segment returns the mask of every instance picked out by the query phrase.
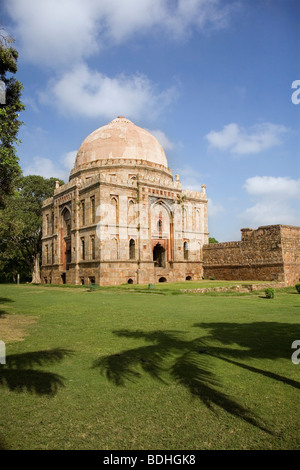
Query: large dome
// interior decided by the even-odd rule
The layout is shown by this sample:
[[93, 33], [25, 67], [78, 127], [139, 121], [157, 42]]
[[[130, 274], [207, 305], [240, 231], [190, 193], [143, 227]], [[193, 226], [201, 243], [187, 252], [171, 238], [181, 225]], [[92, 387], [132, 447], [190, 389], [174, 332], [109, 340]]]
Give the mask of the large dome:
[[82, 143], [78, 151], [75, 164], [75, 169], [88, 163], [100, 160], [128, 159], [133, 160], [144, 160], [167, 167], [167, 159], [164, 150], [156, 138], [147, 131], [137, 126], [124, 117], [120, 116], [104, 126], [99, 128], [90, 134]]

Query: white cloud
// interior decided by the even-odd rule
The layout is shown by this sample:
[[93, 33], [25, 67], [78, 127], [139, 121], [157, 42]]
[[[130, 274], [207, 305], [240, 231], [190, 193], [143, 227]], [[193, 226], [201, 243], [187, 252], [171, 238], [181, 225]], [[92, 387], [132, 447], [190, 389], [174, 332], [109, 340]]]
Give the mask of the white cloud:
[[64, 180], [65, 182], [68, 181], [70, 172], [74, 165], [77, 151], [71, 151], [64, 154], [59, 160], [62, 164], [60, 166], [55, 162], [50, 159], [37, 156], [33, 158], [32, 164], [25, 165], [23, 172], [24, 176], [29, 175], [39, 175], [45, 178], [55, 177]]
[[244, 187], [248, 194], [254, 198], [254, 205], [243, 212], [240, 217], [244, 224], [251, 227], [256, 227], [260, 225], [277, 224], [282, 224], [299, 225], [300, 217], [299, 205], [300, 193], [300, 181], [286, 177], [257, 176], [247, 179]]
[[174, 174], [179, 174], [181, 184], [183, 189], [197, 191], [201, 191], [201, 186], [203, 183], [203, 177], [201, 174], [191, 167], [186, 165], [186, 166], [179, 168], [175, 169]]
[[5, 3], [8, 11], [15, 24], [15, 34], [20, 42], [23, 57], [32, 62], [40, 65], [43, 64], [49, 65], [55, 68], [68, 62], [75, 60], [79, 60], [83, 57], [87, 57], [96, 52], [98, 48], [97, 39], [97, 19], [94, 14], [96, 1], [88, 0], [45, 0], [41, 1], [37, 0], [11, 0]]
[[221, 203], [215, 202], [210, 198], [208, 198], [208, 216], [209, 218], [213, 218], [217, 216], [221, 213], [225, 211], [225, 209], [222, 205]]
[[281, 143], [281, 135], [285, 132], [287, 132], [287, 128], [283, 126], [270, 123], [263, 123], [254, 126], [248, 131], [240, 127], [235, 122], [227, 125], [220, 131], [210, 131], [205, 137], [211, 146], [220, 150], [228, 150], [232, 153], [241, 155], [244, 154], [251, 154], [258, 153], [264, 150], [268, 149]]
[[295, 225], [299, 225], [300, 218], [300, 214], [293, 208], [286, 203], [282, 202], [277, 204], [275, 201], [262, 201], [247, 209], [244, 212], [240, 217], [246, 226], [255, 227], [266, 225], [280, 224]]
[[71, 170], [72, 170], [74, 166], [77, 153], [77, 150], [72, 150], [74, 151], [67, 152], [67, 153], [63, 155], [62, 160], [61, 158], [64, 167], [68, 172], [69, 174]]
[[157, 129], [155, 130], [149, 130], [148, 128], [148, 130], [159, 142], [162, 146], [165, 151], [168, 151], [173, 150], [174, 146], [174, 145], [168, 138], [163, 131]]
[[77, 115], [91, 117], [100, 117], [113, 118], [119, 115], [124, 115], [129, 118], [139, 118], [144, 116], [146, 112], [148, 117], [154, 117], [175, 97], [175, 89], [171, 88], [162, 92], [157, 91], [155, 85], [146, 77], [142, 75], [134, 75], [129, 77], [121, 74], [113, 79], [94, 70], [89, 69], [88, 66], [82, 63], [73, 68], [72, 70], [63, 74], [60, 79], [50, 81], [47, 90], [40, 94], [40, 98], [42, 102], [54, 105], [65, 115]]
[[244, 187], [248, 194], [252, 195], [266, 198], [270, 198], [278, 200], [284, 200], [300, 198], [300, 180], [295, 180], [288, 177], [257, 176], [247, 179]]
[[181, 38], [190, 34], [194, 30], [202, 30], [208, 28], [221, 28], [227, 25], [229, 16], [234, 4], [226, 5], [220, 0], [128, 0], [124, 1], [116, 0], [11, 0], [6, 2], [6, 9], [15, 23], [15, 29], [14, 33], [21, 43], [22, 55], [32, 62], [39, 64], [46, 64], [55, 68], [66, 63], [72, 64], [90, 56], [102, 47], [123, 42], [136, 34], [147, 35], [155, 30], [172, 38]]

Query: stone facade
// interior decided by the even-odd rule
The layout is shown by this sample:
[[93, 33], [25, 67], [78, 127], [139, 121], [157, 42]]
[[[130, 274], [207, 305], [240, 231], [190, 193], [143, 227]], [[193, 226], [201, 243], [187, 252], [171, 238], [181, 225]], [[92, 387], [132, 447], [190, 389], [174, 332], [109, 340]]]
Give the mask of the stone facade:
[[56, 188], [52, 197], [43, 202], [42, 283], [51, 283], [115, 285], [125, 283], [146, 284], [166, 281], [171, 282], [189, 279], [200, 279], [203, 275], [202, 246], [208, 242], [207, 210], [207, 198], [204, 184], [201, 192], [183, 190], [177, 174], [174, 180], [162, 148], [153, 136], [121, 116], [91, 134], [83, 143], [78, 152], [76, 162], [68, 183]]
[[241, 241], [212, 244], [203, 246], [204, 272], [204, 277], [209, 278], [213, 277], [224, 280], [257, 280], [276, 281], [283, 282], [287, 285], [293, 285], [300, 280], [300, 227], [296, 227], [284, 225], [272, 225], [268, 226], [262, 226], [255, 230], [251, 229], [242, 229]]

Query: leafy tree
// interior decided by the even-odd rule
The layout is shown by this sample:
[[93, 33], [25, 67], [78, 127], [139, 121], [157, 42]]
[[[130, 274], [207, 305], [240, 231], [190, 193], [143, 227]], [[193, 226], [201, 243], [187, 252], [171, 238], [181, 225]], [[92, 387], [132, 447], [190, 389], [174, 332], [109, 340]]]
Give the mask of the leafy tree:
[[[42, 216], [41, 212], [43, 200], [52, 196], [55, 186], [56, 178], [52, 178], [46, 179], [40, 176], [34, 175], [21, 177], [19, 186], [13, 195], [6, 197], [5, 206], [0, 212], [0, 274], [2, 270], [2, 280], [15, 280], [18, 272], [21, 276], [22, 280], [26, 280], [32, 278], [32, 282], [36, 283], [40, 283], [40, 268], [42, 229]], [[63, 185], [64, 181], [58, 180]]]
[[18, 118], [21, 111], [25, 109], [24, 105], [20, 100], [23, 85], [11, 75], [17, 73], [17, 65], [18, 53], [12, 45], [14, 40], [5, 33], [4, 29], [0, 27], [0, 90], [1, 94], [0, 105], [0, 207], [4, 207], [5, 195], [12, 194], [21, 172], [16, 153], [16, 149], [15, 145], [20, 142], [17, 136], [20, 127], [22, 123]]
[[220, 243], [213, 237], [209, 237], [209, 243]]

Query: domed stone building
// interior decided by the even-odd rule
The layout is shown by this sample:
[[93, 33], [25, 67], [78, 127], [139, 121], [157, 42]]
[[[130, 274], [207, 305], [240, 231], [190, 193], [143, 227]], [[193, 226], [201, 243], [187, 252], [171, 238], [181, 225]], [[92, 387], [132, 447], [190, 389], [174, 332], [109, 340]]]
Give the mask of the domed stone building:
[[204, 184], [201, 192], [183, 190], [178, 175], [173, 179], [164, 150], [156, 138], [124, 117], [120, 117], [92, 132], [83, 142], [78, 151], [75, 164], [67, 184], [57, 186], [52, 197], [43, 202], [42, 283], [53, 283], [115, 285], [126, 283], [142, 284], [200, 279], [203, 274], [202, 246], [208, 242], [207, 209], [207, 198]]

